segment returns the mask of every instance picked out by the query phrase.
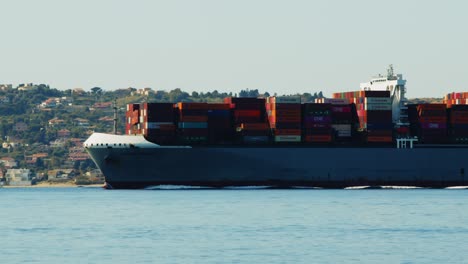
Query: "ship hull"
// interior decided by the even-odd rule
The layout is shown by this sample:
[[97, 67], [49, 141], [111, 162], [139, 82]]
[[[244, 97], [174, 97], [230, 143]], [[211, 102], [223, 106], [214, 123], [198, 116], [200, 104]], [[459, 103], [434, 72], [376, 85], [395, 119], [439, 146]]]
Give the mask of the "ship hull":
[[155, 185], [179, 185], [221, 187], [230, 186], [273, 186], [282, 187], [301, 186], [331, 188], [343, 188], [353, 186], [413, 186], [441, 188], [451, 186], [467, 185], [465, 170], [468, 166], [468, 148], [425, 148], [403, 149], [380, 147], [373, 148], [367, 147], [363, 148], [355, 147], [344, 148], [316, 147], [212, 147], [172, 148], [156, 147], [154, 148], [88, 148], [89, 153], [104, 175], [107, 183], [114, 188], [142, 188]]

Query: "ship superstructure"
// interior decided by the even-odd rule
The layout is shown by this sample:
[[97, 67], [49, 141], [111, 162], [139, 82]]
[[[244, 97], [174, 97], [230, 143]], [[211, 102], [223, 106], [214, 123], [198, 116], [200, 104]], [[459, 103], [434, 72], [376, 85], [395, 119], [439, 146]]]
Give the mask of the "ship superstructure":
[[395, 125], [399, 126], [404, 125], [408, 125], [407, 100], [405, 96], [406, 92], [406, 80], [404, 79], [402, 74], [395, 74], [394, 72], [393, 65], [390, 65], [385, 76], [383, 75], [379, 75], [373, 78], [369, 82], [361, 83], [360, 88], [367, 91], [390, 91], [390, 96], [392, 100], [392, 118]]

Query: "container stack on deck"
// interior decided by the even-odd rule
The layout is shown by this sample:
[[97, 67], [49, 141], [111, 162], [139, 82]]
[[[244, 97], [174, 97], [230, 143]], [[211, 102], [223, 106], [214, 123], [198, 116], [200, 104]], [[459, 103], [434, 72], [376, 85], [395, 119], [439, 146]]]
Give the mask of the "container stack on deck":
[[389, 91], [355, 91], [357, 92], [336, 93], [332, 94], [334, 98], [344, 99], [348, 99], [350, 103], [354, 103], [356, 106], [360, 127], [364, 131], [366, 131], [366, 142], [375, 142], [388, 143], [392, 142], [393, 138], [392, 108], [391, 104], [390, 93]]
[[129, 104], [127, 105], [126, 118], [126, 123], [125, 134], [130, 135], [141, 134], [141, 126], [139, 122], [140, 120], [140, 114], [139, 110], [140, 104]]
[[459, 143], [468, 144], [468, 105], [458, 104], [460, 105], [452, 105], [448, 110], [448, 118], [449, 134], [449, 138], [452, 143]]
[[450, 143], [459, 143], [468, 144], [468, 92], [454, 92], [447, 94], [444, 98], [443, 103], [447, 104], [448, 124], [448, 135]]
[[179, 122], [178, 123], [178, 132], [179, 140], [184, 143], [191, 144], [195, 144], [204, 143], [208, 142], [208, 103], [185, 103], [179, 102], [176, 108], [178, 111]]
[[468, 92], [455, 92], [445, 95], [443, 103], [444, 103], [448, 106], [446, 107], [449, 108], [453, 105], [464, 105], [468, 104]]
[[208, 104], [208, 113], [207, 111], [208, 119], [208, 140], [210, 144], [218, 144], [229, 143], [233, 141], [233, 135], [234, 129], [232, 123], [232, 113], [230, 104], [225, 104], [218, 103], [214, 104]]
[[271, 97], [267, 98], [266, 110], [267, 112], [270, 128], [274, 137], [274, 142], [301, 142], [301, 137], [302, 133], [301, 126], [301, 101], [300, 97], [286, 96], [282, 96], [280, 97]]
[[[353, 140], [354, 132], [360, 131], [356, 135], [365, 135], [365, 142], [393, 142], [392, 107], [389, 91], [355, 91], [357, 92], [334, 93], [332, 98], [319, 98], [313, 103], [301, 103], [300, 97], [286, 96], [263, 98], [229, 97], [224, 99], [224, 103], [144, 103], [127, 105], [125, 133], [129, 135], [143, 135], [151, 141], [160, 144], [233, 144], [243, 143], [250, 144], [275, 142], [296, 143], [319, 143], [344, 142]], [[468, 144], [468, 92], [446, 94], [443, 104], [420, 104], [408, 105], [409, 134], [406, 127], [397, 128], [395, 136], [417, 136], [420, 143], [459, 143]], [[398, 129], [406, 130], [398, 133]]]
[[140, 106], [140, 117], [141, 133], [149, 139], [157, 143], [172, 143], [175, 139], [175, 134], [176, 130], [175, 123], [175, 115], [173, 105], [172, 103], [141, 103]]
[[304, 137], [302, 141], [312, 143], [320, 143], [318, 142], [326, 143], [333, 142], [332, 131], [331, 104], [327, 103], [306, 103], [302, 105], [302, 117], [303, 133]]
[[233, 112], [234, 126], [237, 132], [237, 136], [243, 143], [267, 143], [269, 140], [269, 131], [265, 116], [265, 99], [261, 98], [233, 97], [224, 98], [224, 104], [229, 104], [233, 106]]
[[446, 104], [419, 104], [415, 105], [408, 105], [408, 113], [410, 124], [411, 134], [418, 137], [421, 143], [445, 143], [447, 139], [447, 113]]

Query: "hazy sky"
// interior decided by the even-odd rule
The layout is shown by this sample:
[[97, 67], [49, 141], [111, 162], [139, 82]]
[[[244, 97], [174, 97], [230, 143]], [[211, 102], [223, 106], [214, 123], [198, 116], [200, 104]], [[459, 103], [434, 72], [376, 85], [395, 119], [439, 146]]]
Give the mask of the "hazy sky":
[[58, 89], [102, 87], [107, 90], [129, 87], [169, 90], [179, 88], [188, 91], [237, 91], [247, 88], [284, 94], [322, 91], [329, 96], [333, 92], [358, 90], [360, 84], [376, 74], [385, 72], [388, 64], [393, 63], [396, 71], [404, 74], [408, 82], [408, 97], [441, 97], [450, 91], [468, 91], [468, 1], [378, 1], [374, 0], [334, 1], [294, 0], [286, 1], [264, 0], [124, 0], [0, 0], [0, 83], [46, 83]]

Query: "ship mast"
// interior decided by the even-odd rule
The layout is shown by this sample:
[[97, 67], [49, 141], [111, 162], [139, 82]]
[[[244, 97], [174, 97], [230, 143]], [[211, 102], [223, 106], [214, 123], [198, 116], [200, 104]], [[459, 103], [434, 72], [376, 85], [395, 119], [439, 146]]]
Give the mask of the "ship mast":
[[117, 103], [115, 98], [114, 97], [113, 108], [114, 112], [113, 125], [113, 134], [117, 134]]

